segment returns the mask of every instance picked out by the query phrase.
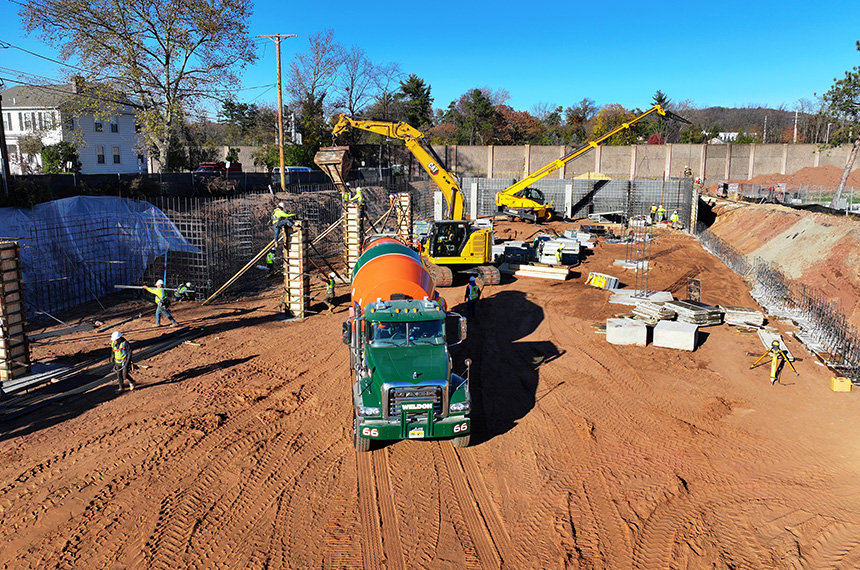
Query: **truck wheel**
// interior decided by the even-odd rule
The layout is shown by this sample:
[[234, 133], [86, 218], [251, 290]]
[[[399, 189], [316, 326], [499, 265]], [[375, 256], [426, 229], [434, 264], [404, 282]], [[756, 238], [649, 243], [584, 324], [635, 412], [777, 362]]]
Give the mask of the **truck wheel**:
[[356, 451], [361, 452], [366, 452], [370, 451], [371, 444], [371, 440], [366, 438], [361, 438], [359, 434], [358, 427], [359, 423], [357, 418], [358, 417], [354, 415], [353, 429], [354, 433], [354, 447]]
[[464, 448], [469, 446], [470, 440], [470, 434], [465, 435], [457, 437], [451, 439], [452, 446], [455, 448]]

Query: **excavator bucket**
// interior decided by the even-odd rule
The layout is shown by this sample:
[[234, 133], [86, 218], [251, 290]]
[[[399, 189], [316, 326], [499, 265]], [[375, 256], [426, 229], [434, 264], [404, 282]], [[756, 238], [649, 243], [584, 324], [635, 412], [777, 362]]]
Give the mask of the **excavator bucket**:
[[341, 146], [339, 147], [324, 147], [319, 149], [314, 158], [315, 163], [332, 181], [341, 192], [348, 194], [348, 190], [346, 184], [347, 175], [352, 165], [353, 159], [349, 152], [349, 146]]

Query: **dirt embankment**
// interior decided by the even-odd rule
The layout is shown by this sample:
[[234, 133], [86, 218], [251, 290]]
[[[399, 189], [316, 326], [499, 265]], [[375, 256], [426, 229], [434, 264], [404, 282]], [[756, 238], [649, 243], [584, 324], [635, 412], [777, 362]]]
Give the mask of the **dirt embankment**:
[[778, 205], [721, 203], [714, 208], [717, 220], [711, 228], [712, 232], [747, 256], [760, 258], [779, 266], [788, 278], [812, 287], [826, 299], [832, 300], [840, 306], [854, 326], [860, 328], [860, 244], [860, 224], [853, 219], [835, 215], [801, 211]]

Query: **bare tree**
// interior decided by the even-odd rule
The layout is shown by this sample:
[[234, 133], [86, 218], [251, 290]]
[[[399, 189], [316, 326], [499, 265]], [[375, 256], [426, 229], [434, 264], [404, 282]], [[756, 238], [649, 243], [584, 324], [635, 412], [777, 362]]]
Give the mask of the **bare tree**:
[[373, 99], [375, 92], [375, 80], [376, 68], [367, 58], [363, 49], [354, 46], [343, 54], [343, 65], [336, 85], [340, 98], [337, 105], [351, 116], [358, 115]]
[[108, 4], [86, 0], [29, 0], [19, 12], [27, 32], [38, 32], [47, 43], [60, 48], [62, 59], [78, 58], [80, 68], [94, 70], [88, 73], [90, 111], [109, 113], [129, 100], [117, 99], [118, 95], [131, 99], [140, 109], [136, 118], [148, 145], [156, 150], [162, 167], [167, 165], [173, 139], [186, 111], [207, 97], [215, 96], [238, 82], [237, 72], [256, 59], [247, 26], [252, 10], [252, 0], [147, 0], [143, 1], [117, 0]]
[[317, 102], [321, 107], [329, 91], [337, 80], [339, 70], [343, 60], [343, 47], [335, 41], [333, 30], [328, 29], [309, 38], [309, 51], [297, 54], [290, 65], [289, 80], [286, 90], [290, 94], [294, 105], [301, 107], [310, 102]]
[[[396, 101], [396, 95], [400, 87], [400, 83], [404, 75], [400, 68], [398, 63], [388, 63], [376, 67], [374, 75], [374, 83], [377, 90], [376, 100], [374, 106], [377, 114], [382, 114], [378, 118], [389, 120], [394, 120], [393, 112]], [[401, 118], [398, 113], [398, 120]]]

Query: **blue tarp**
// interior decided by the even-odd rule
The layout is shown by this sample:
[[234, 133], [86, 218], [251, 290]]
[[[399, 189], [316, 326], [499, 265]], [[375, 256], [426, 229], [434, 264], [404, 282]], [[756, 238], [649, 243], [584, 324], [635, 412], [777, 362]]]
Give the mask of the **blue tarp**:
[[190, 244], [161, 210], [150, 204], [117, 197], [74, 197], [37, 205], [33, 209], [0, 208], [0, 241], [18, 241], [21, 251], [21, 262], [28, 312], [35, 310], [49, 312], [71, 307], [116, 291], [113, 285], [136, 283], [149, 264], [169, 251], [199, 253], [199, 249]]

